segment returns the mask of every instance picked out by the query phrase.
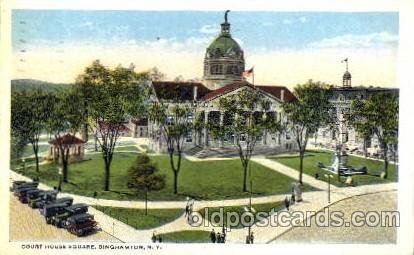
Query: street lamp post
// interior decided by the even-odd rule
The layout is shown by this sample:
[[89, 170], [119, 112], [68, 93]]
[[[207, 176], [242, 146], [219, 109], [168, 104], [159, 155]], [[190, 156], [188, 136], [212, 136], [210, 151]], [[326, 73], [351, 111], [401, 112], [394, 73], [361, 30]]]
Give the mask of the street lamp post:
[[324, 175], [328, 180], [328, 203], [330, 203], [330, 179], [334, 177], [334, 176], [330, 174], [326, 174]]
[[[253, 215], [253, 220], [254, 222], [254, 217], [253, 212], [254, 214], [254, 210], [252, 207], [252, 182], [251, 173], [251, 169], [250, 160], [249, 163], [249, 172], [250, 188], [249, 203], [248, 207], [246, 206], [243, 208], [245, 212], [249, 213]], [[251, 236], [251, 224], [249, 224], [248, 228], [248, 232], [246, 238], [246, 243], [248, 244], [252, 243]]]

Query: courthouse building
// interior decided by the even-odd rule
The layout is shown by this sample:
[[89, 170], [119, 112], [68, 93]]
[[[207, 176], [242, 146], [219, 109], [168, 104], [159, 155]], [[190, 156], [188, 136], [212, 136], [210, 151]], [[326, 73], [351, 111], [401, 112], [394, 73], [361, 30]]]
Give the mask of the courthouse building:
[[[204, 72], [202, 82], [186, 82], [152, 81], [153, 96], [153, 100], [173, 101], [175, 99], [184, 104], [191, 106], [193, 110], [193, 115], [189, 118], [195, 118], [199, 113], [203, 114], [205, 123], [212, 119], [216, 119], [223, 123], [224, 113], [220, 111], [218, 105], [220, 98], [230, 96], [242, 90], [246, 90], [258, 92], [269, 104], [270, 108], [266, 114], [274, 114], [279, 121], [286, 121], [285, 115], [281, 106], [283, 102], [289, 102], [295, 100], [294, 95], [285, 86], [271, 85], [263, 85], [251, 84], [244, 78], [242, 74], [245, 70], [245, 58], [243, 50], [240, 46], [232, 37], [230, 31], [230, 24], [227, 19], [227, 11], [224, 20], [221, 26], [221, 30], [219, 34], [206, 49], [204, 57]], [[218, 148], [217, 152], [230, 151], [234, 151], [234, 140], [231, 134], [220, 140], [215, 140], [210, 134], [208, 128], [202, 130], [189, 132], [185, 141], [184, 147], [187, 152], [195, 154], [199, 151], [214, 148]], [[265, 151], [270, 152], [269, 148], [274, 152], [290, 151], [295, 149], [295, 142], [292, 136], [288, 134], [277, 134], [267, 133], [260, 136], [256, 148], [256, 152]], [[166, 145], [154, 124], [149, 120], [148, 127], [148, 135], [150, 139], [150, 149], [157, 151], [166, 151]]]

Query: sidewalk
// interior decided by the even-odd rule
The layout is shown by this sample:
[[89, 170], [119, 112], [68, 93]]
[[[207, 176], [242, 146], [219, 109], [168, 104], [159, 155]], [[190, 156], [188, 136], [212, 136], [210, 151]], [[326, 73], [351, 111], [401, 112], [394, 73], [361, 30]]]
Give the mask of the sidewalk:
[[[261, 157], [252, 157], [251, 160], [268, 168], [283, 174], [295, 180], [297, 180], [299, 175], [299, 171], [297, 171], [289, 167], [270, 159], [265, 158]], [[323, 189], [327, 188], [327, 183], [323, 181], [315, 179], [315, 178], [308, 175], [304, 173], [302, 176], [302, 182], [319, 189]], [[335, 185], [331, 185], [331, 190], [332, 190], [336, 189]]]

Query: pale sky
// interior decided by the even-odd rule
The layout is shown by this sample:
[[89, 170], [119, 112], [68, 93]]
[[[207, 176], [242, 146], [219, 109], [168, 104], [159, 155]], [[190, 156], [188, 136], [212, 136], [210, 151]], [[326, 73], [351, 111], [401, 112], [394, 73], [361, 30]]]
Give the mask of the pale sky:
[[[13, 79], [27, 78], [55, 82], [73, 82], [78, 74], [95, 59], [100, 59], [101, 63], [110, 66], [135, 64], [137, 71], [143, 71], [155, 66], [171, 80], [180, 75], [187, 79], [202, 78], [204, 50], [218, 34], [223, 20], [223, 12], [209, 11], [101, 11], [13, 10], [12, 22], [13, 66]], [[349, 69], [353, 78], [353, 85], [379, 86], [392, 87], [396, 86], [396, 60], [398, 45], [398, 13], [392, 13], [276, 12], [230, 12], [231, 34], [244, 50], [247, 69], [255, 66], [255, 84], [293, 86], [311, 79], [339, 85], [345, 68], [341, 60], [345, 58], [349, 58]]]

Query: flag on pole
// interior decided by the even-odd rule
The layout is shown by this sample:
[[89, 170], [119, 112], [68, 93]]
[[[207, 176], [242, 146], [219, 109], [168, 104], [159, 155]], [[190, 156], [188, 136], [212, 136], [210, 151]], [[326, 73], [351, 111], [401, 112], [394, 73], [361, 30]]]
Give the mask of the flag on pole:
[[348, 58], [345, 59], [340, 62], [348, 62]]
[[243, 71], [242, 73], [242, 77], [250, 77], [252, 74], [253, 76], [254, 70], [253, 66], [251, 69]]

